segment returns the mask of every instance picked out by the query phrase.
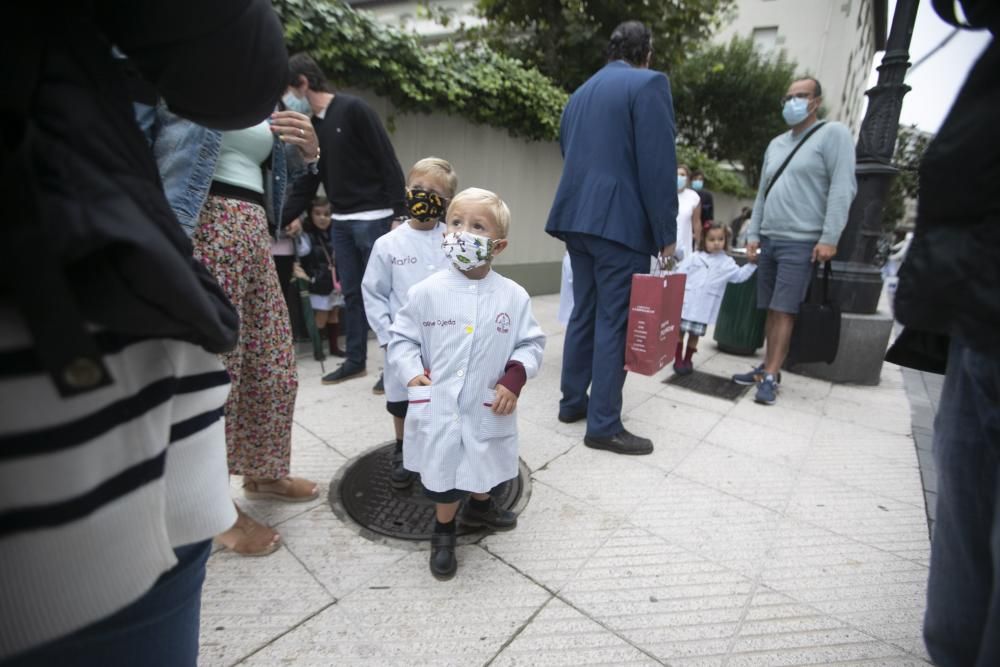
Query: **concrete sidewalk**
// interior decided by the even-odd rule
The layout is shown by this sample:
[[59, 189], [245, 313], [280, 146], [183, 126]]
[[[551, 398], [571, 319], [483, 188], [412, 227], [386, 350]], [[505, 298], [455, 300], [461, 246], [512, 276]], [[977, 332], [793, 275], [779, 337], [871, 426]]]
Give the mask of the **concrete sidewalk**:
[[[334, 515], [325, 496], [326, 485], [349, 460], [390, 439], [393, 431], [381, 397], [371, 395], [380, 357], [372, 348], [369, 376], [329, 388], [319, 384], [319, 363], [301, 358], [292, 471], [324, 483], [323, 499], [299, 506], [238, 500], [253, 515], [278, 527], [287, 545], [272, 556], [254, 560], [219, 551], [212, 555], [203, 598], [201, 665], [651, 665], [708, 666], [828, 664], [928, 665], [920, 636], [929, 552], [924, 498], [903, 378], [899, 368], [886, 366], [880, 387], [839, 386], [786, 373], [776, 407], [754, 405], [751, 392], [735, 403], [661, 384], [668, 371], [654, 378], [630, 375], [625, 388], [626, 426], [656, 441], [652, 456], [627, 458], [583, 447], [583, 424], [565, 425], [556, 421], [563, 331], [556, 321], [557, 296], [535, 297], [535, 313], [549, 335], [543, 371], [526, 388], [518, 406], [523, 458], [532, 472], [530, 497], [514, 532], [486, 536], [459, 548], [460, 571], [454, 580], [440, 584], [427, 571], [427, 545], [362, 536], [359, 527]], [[695, 360], [698, 369], [720, 375], [747, 370], [755, 361], [719, 354], [708, 336]]]

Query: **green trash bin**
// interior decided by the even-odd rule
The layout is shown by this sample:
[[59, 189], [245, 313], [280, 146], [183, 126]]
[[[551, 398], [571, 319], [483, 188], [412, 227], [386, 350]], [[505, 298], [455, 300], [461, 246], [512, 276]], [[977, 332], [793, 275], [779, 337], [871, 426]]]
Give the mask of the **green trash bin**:
[[[766, 311], [757, 309], [757, 274], [755, 273], [750, 279], [742, 283], [729, 284], [726, 289], [714, 330], [714, 339], [723, 352], [740, 355], [752, 355], [764, 344]], [[734, 259], [741, 265], [746, 263], [746, 256], [734, 255]]]

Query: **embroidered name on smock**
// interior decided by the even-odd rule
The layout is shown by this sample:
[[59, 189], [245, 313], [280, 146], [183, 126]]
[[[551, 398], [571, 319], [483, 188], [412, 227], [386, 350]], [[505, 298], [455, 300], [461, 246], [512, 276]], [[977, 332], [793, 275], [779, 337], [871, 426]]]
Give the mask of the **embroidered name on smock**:
[[419, 259], [415, 256], [410, 256], [398, 257], [390, 254], [389, 258], [391, 265], [402, 266], [410, 264], [417, 264]]
[[433, 320], [423, 321], [422, 324], [425, 327], [432, 327], [439, 326], [437, 327], [455, 326], [457, 322], [453, 319], [445, 320]]

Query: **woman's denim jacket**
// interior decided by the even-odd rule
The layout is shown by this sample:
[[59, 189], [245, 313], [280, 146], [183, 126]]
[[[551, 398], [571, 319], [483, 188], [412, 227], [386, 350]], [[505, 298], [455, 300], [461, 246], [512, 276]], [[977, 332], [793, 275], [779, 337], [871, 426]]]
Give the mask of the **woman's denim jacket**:
[[[174, 114], [162, 102], [155, 107], [135, 102], [136, 120], [151, 146], [157, 163], [166, 197], [186, 234], [192, 236], [196, 227], [201, 209], [207, 197], [221, 149], [222, 132], [203, 127]], [[288, 177], [286, 166], [285, 144], [275, 137], [269, 168], [266, 172], [265, 185], [265, 206], [270, 227], [275, 230], [281, 217]]]

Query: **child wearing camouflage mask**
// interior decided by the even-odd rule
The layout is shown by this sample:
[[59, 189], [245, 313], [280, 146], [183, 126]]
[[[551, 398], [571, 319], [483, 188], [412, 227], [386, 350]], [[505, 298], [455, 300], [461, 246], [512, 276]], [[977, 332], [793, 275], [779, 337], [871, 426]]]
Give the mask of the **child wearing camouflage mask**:
[[[447, 204], [457, 190], [458, 176], [450, 163], [438, 157], [427, 157], [414, 164], [407, 177], [406, 201], [410, 219], [375, 242], [362, 282], [362, 293], [367, 319], [384, 351], [390, 340], [389, 330], [399, 309], [405, 304], [409, 288], [432, 274], [447, 268], [448, 263], [440, 246], [444, 230], [443, 220]], [[400, 382], [386, 359], [383, 381], [387, 410], [393, 417], [396, 442], [396, 450], [392, 460], [391, 482], [394, 488], [405, 489], [411, 485], [415, 475], [404, 468], [402, 455], [404, 422], [408, 404], [405, 384]]]

